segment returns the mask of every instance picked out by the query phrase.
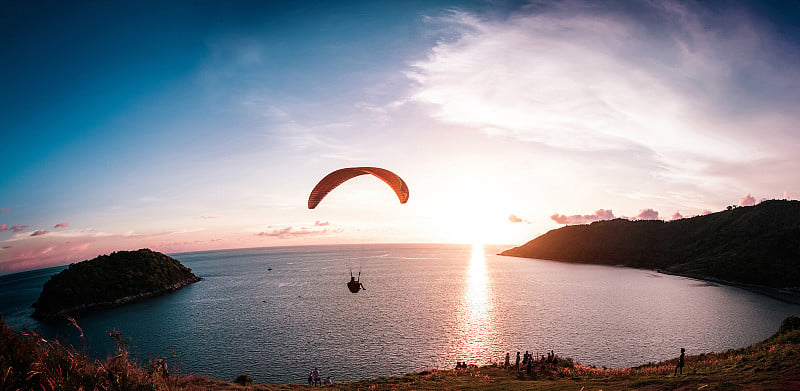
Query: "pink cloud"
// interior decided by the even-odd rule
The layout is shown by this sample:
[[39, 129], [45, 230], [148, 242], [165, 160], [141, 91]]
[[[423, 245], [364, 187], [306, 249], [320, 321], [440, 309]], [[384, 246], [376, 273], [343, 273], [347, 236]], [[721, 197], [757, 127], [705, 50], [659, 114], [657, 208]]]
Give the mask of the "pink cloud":
[[16, 224], [10, 228], [13, 230], [11, 231], [15, 232], [19, 232], [30, 226], [26, 225], [22, 225]]
[[5, 213], [9, 213], [11, 210], [7, 208], [0, 208], [0, 214]]
[[[266, 237], [275, 237], [283, 239], [311, 236], [316, 236], [342, 232], [342, 228], [335, 229], [325, 228], [319, 229], [302, 226], [298, 228], [290, 226], [281, 228], [274, 228], [271, 225], [266, 228], [272, 228], [270, 231], [265, 231], [257, 233], [256, 235]], [[316, 221], [313, 227], [327, 226], [331, 223], [328, 222], [322, 222]]]
[[639, 211], [641, 212], [637, 215], [637, 219], [644, 220], [657, 220], [658, 218], [658, 212], [652, 209], [653, 208], [649, 208], [647, 209]]
[[39, 236], [44, 235], [50, 232], [47, 230], [38, 230], [34, 232], [29, 236]]
[[740, 206], [751, 206], [755, 205], [756, 201], [755, 197], [753, 197], [749, 192], [747, 195], [741, 198], [740, 198], [739, 202]]
[[597, 221], [614, 219], [615, 217], [612, 210], [599, 209], [592, 215], [574, 215], [568, 216], [561, 214], [555, 214], [549, 217], [558, 224], [566, 224], [570, 225], [579, 224], [585, 224]]
[[508, 216], [508, 220], [513, 223], [521, 223], [523, 222], [527, 224], [532, 224], [532, 221], [524, 219], [520, 217], [515, 214], [511, 214]]
[[4, 224], [0, 225], [0, 232], [7, 230], [8, 227], [7, 224]]
[[197, 219], [217, 219], [221, 217], [219, 216], [198, 216], [194, 218]]
[[55, 225], [54, 228], [64, 228], [68, 226], [70, 224], [67, 222], [63, 222]]
[[677, 220], [682, 219], [685, 217], [678, 211], [676, 211], [672, 216], [671, 220]]
[[330, 222], [326, 221], [322, 222], [320, 221], [315, 221], [314, 226], [329, 226], [330, 224]]

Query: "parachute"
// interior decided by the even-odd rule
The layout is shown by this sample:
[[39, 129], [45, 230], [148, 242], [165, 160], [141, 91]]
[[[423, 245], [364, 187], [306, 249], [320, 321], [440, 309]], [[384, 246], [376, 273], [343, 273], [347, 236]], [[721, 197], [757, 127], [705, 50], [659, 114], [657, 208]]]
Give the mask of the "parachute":
[[405, 204], [409, 197], [409, 191], [408, 187], [401, 177], [390, 171], [385, 169], [374, 167], [353, 167], [336, 170], [330, 173], [319, 182], [312, 191], [308, 200], [308, 209], [314, 209], [328, 193], [341, 184], [353, 178], [361, 175], [370, 174], [380, 179], [390, 186], [397, 196], [401, 204]]

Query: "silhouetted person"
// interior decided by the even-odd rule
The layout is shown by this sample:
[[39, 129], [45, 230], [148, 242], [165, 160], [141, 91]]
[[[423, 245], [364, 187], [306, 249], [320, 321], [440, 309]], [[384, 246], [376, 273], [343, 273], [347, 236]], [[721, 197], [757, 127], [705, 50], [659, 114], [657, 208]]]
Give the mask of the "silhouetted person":
[[685, 360], [685, 349], [681, 347], [681, 353], [678, 359], [678, 361], [675, 368], [675, 375], [677, 375], [679, 371], [682, 376], [682, 370], [684, 366]]
[[515, 369], [519, 369], [520, 365], [520, 353], [519, 350], [516, 354], [516, 358]]
[[312, 371], [314, 386], [320, 385], [320, 376], [317, 368], [315, 367], [313, 371]]
[[308, 375], [308, 385], [313, 385], [313, 373], [311, 370]]
[[352, 293], [356, 293], [360, 290], [365, 290], [364, 286], [360, 282], [360, 271], [359, 274], [359, 280], [358, 280], [353, 276], [351, 271], [351, 279], [347, 284], [348, 288]]
[[505, 357], [504, 368], [508, 368], [510, 365], [510, 354], [508, 351]]

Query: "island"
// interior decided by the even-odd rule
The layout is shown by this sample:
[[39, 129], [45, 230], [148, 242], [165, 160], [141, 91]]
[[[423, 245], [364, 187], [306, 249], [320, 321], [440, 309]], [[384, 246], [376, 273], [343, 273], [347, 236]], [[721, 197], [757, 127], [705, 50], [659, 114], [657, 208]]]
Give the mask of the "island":
[[35, 309], [33, 316], [38, 319], [49, 319], [66, 315], [113, 307], [173, 291], [201, 280], [177, 260], [164, 254], [148, 249], [142, 249], [135, 251], [119, 251], [106, 255], [102, 255], [90, 260], [72, 264], [68, 268], [53, 276], [45, 283], [38, 299], [33, 305]]
[[520, 246], [501, 252], [500, 255], [572, 262], [623, 266], [658, 270], [662, 272], [754, 288], [767, 288], [780, 297], [779, 289], [794, 297], [800, 285], [800, 201], [768, 200], [753, 206], [732, 207], [720, 212], [672, 221], [615, 219], [580, 225], [572, 225], [552, 230]]

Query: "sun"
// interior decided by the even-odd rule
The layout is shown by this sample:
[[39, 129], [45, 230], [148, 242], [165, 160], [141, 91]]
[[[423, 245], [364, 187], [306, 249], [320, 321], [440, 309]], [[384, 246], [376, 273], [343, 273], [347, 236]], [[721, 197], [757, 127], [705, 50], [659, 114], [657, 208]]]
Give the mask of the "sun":
[[448, 202], [443, 202], [437, 211], [439, 223], [445, 235], [445, 240], [452, 243], [466, 243], [478, 246], [496, 241], [499, 235], [506, 229], [508, 212], [504, 210], [503, 200], [500, 194], [484, 186], [478, 186], [470, 181], [452, 188], [446, 198]]

